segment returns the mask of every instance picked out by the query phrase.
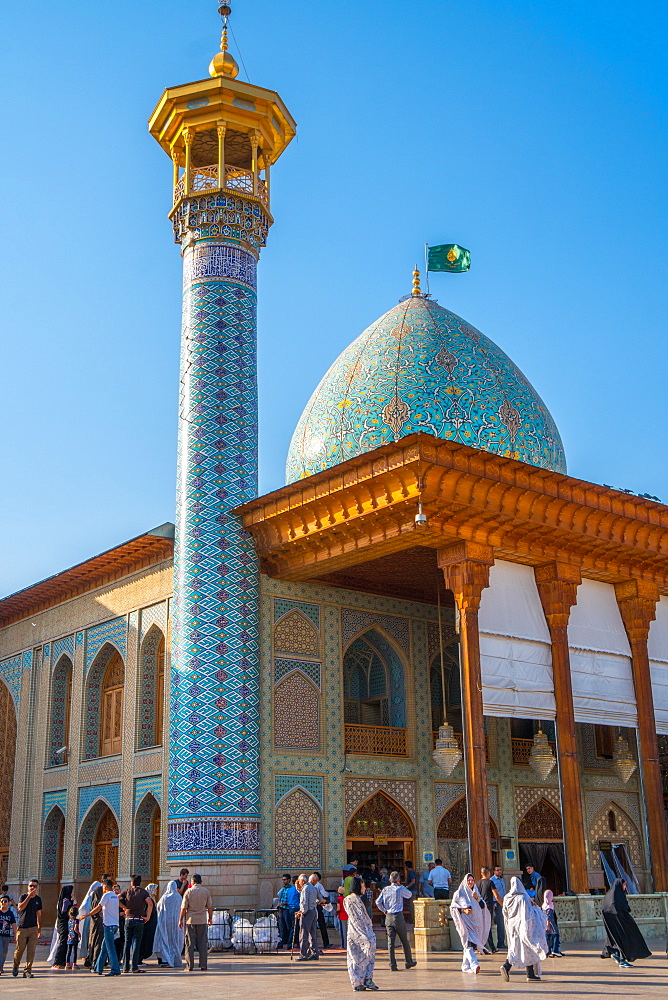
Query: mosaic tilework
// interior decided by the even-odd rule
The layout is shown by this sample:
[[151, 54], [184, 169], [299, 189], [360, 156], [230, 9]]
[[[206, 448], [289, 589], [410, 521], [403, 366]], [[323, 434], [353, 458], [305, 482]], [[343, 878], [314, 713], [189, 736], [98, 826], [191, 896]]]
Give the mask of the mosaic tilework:
[[275, 829], [275, 854], [274, 863], [276, 868], [289, 869], [296, 868], [311, 870], [319, 868], [321, 863], [321, 812], [311, 798], [297, 787], [285, 797], [276, 808], [274, 825]]
[[404, 665], [395, 648], [378, 630], [374, 628], [352, 642], [348, 648], [344, 657], [344, 671], [346, 659], [348, 655], [364, 649], [368, 644], [375, 649], [388, 668], [390, 685], [389, 697], [390, 703], [390, 717], [387, 724], [402, 728], [406, 727], [406, 686], [404, 672]]
[[99, 800], [89, 811], [80, 827], [78, 844], [77, 879], [88, 879], [92, 877], [93, 871], [94, 837], [99, 822], [107, 808], [107, 801]]
[[466, 787], [464, 783], [454, 782], [434, 782], [434, 805], [437, 824], [445, 813], [455, 801], [465, 795]]
[[276, 804], [289, 792], [294, 788], [299, 786], [305, 789], [322, 807], [324, 803], [323, 781], [322, 777], [292, 775], [274, 775], [274, 804]]
[[320, 610], [319, 605], [306, 602], [291, 600], [287, 600], [279, 598], [274, 598], [274, 622], [292, 610], [297, 610], [303, 615], [311, 620], [318, 630], [320, 627]]
[[85, 669], [86, 675], [98, 653], [107, 642], [113, 643], [117, 648], [123, 658], [125, 658], [127, 649], [127, 620], [123, 616], [86, 631], [86, 650]]
[[[644, 854], [639, 829], [628, 813], [633, 812], [638, 813], [638, 804], [636, 796], [619, 794], [609, 797], [590, 792], [585, 798], [588, 814], [591, 820], [588, 833], [590, 856], [593, 860], [598, 857], [598, 840], [611, 840], [616, 843], [623, 842], [627, 844], [632, 864], [640, 869], [644, 863]], [[612, 809], [616, 819], [616, 829], [614, 833], [609, 830], [608, 811]], [[617, 799], [626, 798], [626, 804], [630, 809], [625, 808]]]
[[43, 818], [47, 815], [54, 806], [58, 806], [65, 815], [67, 811], [67, 789], [58, 789], [60, 790], [45, 792], [43, 800]]
[[414, 781], [379, 780], [371, 778], [346, 778], [344, 783], [345, 809], [346, 821], [350, 819], [362, 803], [378, 791], [383, 791], [401, 805], [413, 821], [417, 822], [416, 786]]
[[318, 633], [313, 624], [297, 609], [293, 609], [277, 622], [274, 629], [274, 647], [276, 651], [286, 652], [306, 656], [318, 657], [320, 653], [320, 643]]
[[406, 654], [410, 654], [409, 631], [409, 624], [407, 619], [388, 615], [383, 615], [351, 608], [343, 608], [341, 612], [341, 632], [343, 645], [346, 646], [361, 633], [372, 626], [377, 625], [384, 629], [397, 643]]
[[23, 667], [23, 656], [19, 654], [0, 662], [0, 678], [4, 681], [13, 697], [16, 706], [18, 707], [20, 692]]
[[[258, 851], [258, 562], [252, 540], [230, 509], [257, 495], [257, 416], [255, 256], [230, 241], [220, 239], [213, 243], [189, 244], [184, 250], [184, 285], [178, 463], [171, 708], [168, 853], [173, 864], [182, 856], [218, 850], [254, 854]], [[192, 213], [200, 219], [177, 219], [177, 231], [203, 232], [201, 205]], [[227, 199], [242, 206], [234, 209], [252, 222], [243, 232], [251, 235], [259, 218], [243, 199]], [[206, 198], [183, 203], [192, 210]]]
[[277, 683], [290, 672], [294, 670], [301, 670], [320, 690], [321, 684], [321, 664], [315, 662], [295, 660], [274, 659], [274, 682]]
[[274, 747], [284, 748], [320, 750], [320, 697], [318, 692], [308, 680], [298, 671], [292, 671], [276, 687], [274, 693]]
[[[449, 608], [441, 608], [442, 621], [441, 630], [444, 649], [450, 643], [457, 639], [457, 635], [454, 618], [454, 611]], [[427, 627], [428, 631], [428, 656], [430, 665], [436, 656], [440, 654], [440, 647], [439, 628], [437, 623], [428, 623]]]
[[160, 630], [165, 634], [167, 630], [167, 601], [162, 602], [148, 607], [141, 610], [140, 627], [140, 643], [153, 625], [157, 625]]
[[[116, 647], [105, 640], [94, 660], [87, 670], [85, 697], [85, 715], [83, 733], [83, 759], [93, 759], [99, 757], [100, 747], [100, 738], [99, 734], [100, 718], [101, 688], [105, 673], [110, 661], [117, 653]], [[88, 645], [86, 651], [88, 661]], [[123, 623], [125, 628], [125, 619]]]
[[290, 446], [286, 469], [286, 482], [293, 482], [418, 431], [561, 472], [566, 471], [563, 447], [556, 425], [540, 396], [504, 352], [464, 320], [430, 300], [411, 296], [398, 304], [367, 329], [339, 356], [316, 388], [297, 425]]
[[134, 868], [137, 874], [148, 876], [151, 872], [151, 856], [154, 813], [158, 805], [152, 795], [146, 795], [136, 812], [135, 825]]
[[139, 804], [146, 794], [151, 793], [160, 805], [162, 798], [162, 775], [158, 774], [153, 776], [139, 778], [135, 779], [134, 804], [135, 811]]
[[140, 669], [137, 711], [137, 745], [139, 749], [151, 747], [156, 745], [156, 705], [155, 700], [157, 687], [159, 663], [158, 658], [161, 644], [164, 640], [164, 634], [157, 626], [152, 624], [142, 643], [140, 654]]
[[[173, 219], [176, 242], [181, 242], [191, 235], [196, 240], [214, 240], [210, 263], [200, 258], [193, 261], [184, 261], [184, 278], [198, 280], [197, 275], [218, 276], [222, 274], [228, 275], [235, 280], [250, 282], [250, 275], [243, 277], [243, 268], [238, 262], [238, 257], [227, 260], [220, 250], [226, 248], [234, 250], [234, 241], [241, 240], [247, 242], [258, 252], [266, 243], [269, 221], [267, 214], [259, 204], [241, 197], [220, 193], [183, 199]], [[255, 284], [253, 275], [253, 289]]]
[[548, 802], [561, 814], [561, 805], [559, 789], [555, 787], [545, 785], [536, 787], [527, 786], [523, 787], [515, 786], [514, 794], [515, 800], [515, 812], [516, 820], [518, 827], [521, 820], [526, 814], [531, 807], [541, 799], [545, 799]]
[[73, 665], [69, 655], [62, 654], [54, 667], [51, 684], [51, 719], [50, 730], [48, 734], [48, 755], [47, 762], [48, 766], [57, 766], [63, 764], [65, 757], [56, 752], [69, 744], [69, 734], [65, 732], [68, 715], [68, 697], [71, 693], [71, 677]]
[[52, 661], [55, 665], [62, 654], [66, 653], [73, 662], [74, 657], [75, 639], [73, 634], [54, 641], [53, 644], [53, 657]]
[[112, 810], [118, 819], [120, 815], [121, 783], [114, 783], [114, 784], [90, 786], [79, 789], [78, 819], [79, 825], [93, 803], [98, 799], [102, 799]]
[[58, 875], [58, 857], [61, 833], [65, 820], [64, 812], [59, 805], [52, 805], [45, 818], [42, 839], [42, 854], [41, 875], [42, 879], [55, 879]]

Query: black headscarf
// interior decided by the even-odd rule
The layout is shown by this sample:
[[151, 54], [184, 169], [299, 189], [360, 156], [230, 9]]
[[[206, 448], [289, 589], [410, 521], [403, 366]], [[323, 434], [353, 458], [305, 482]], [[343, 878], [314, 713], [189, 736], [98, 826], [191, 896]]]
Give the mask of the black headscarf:
[[57, 904], [56, 925], [58, 936], [58, 946], [54, 958], [54, 966], [59, 967], [64, 967], [66, 962], [68, 929], [68, 918], [69, 910], [74, 903], [74, 887], [72, 884], [62, 885]]
[[547, 879], [543, 876], [539, 876], [535, 889], [535, 900], [536, 904], [542, 907], [544, 900], [544, 895], [547, 888]]
[[608, 941], [608, 945], [604, 948], [603, 953], [606, 957], [614, 953], [623, 960], [631, 963], [638, 959], [645, 958], [651, 955], [643, 936], [631, 914], [622, 879], [616, 879], [603, 900], [602, 907], [602, 914]]

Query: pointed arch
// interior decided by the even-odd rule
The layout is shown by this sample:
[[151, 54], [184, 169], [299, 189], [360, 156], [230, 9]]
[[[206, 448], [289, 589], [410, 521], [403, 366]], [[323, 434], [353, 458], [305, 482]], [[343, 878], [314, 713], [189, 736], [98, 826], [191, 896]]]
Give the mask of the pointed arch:
[[165, 664], [166, 648], [165, 635], [157, 624], [152, 624], [141, 643], [138, 702], [137, 740], [138, 750], [162, 745], [165, 698]]
[[455, 732], [462, 732], [462, 716], [458, 642], [456, 638], [445, 645], [443, 651], [444, 655], [443, 672], [441, 668], [440, 651], [432, 659], [429, 672], [431, 712], [432, 718], [432, 729], [435, 733], [443, 723], [443, 680], [442, 673], [445, 674], [445, 700], [448, 723], [453, 726]]
[[321, 750], [320, 718], [320, 692], [308, 677], [301, 670], [293, 670], [280, 680], [274, 690], [274, 747], [284, 749]]
[[313, 622], [309, 619], [297, 608], [293, 608], [280, 617], [274, 627], [274, 652], [289, 653], [316, 658], [320, 657], [320, 641], [319, 634]]
[[[125, 672], [123, 659], [116, 645], [110, 641], [106, 641], [97, 654], [88, 672], [86, 680], [84, 696], [84, 709], [85, 715], [82, 736], [82, 758], [85, 760], [120, 752], [122, 741], [123, 693]], [[104, 708], [104, 721], [100, 721]], [[103, 700], [103, 688], [106, 696]]]
[[517, 834], [518, 841], [536, 842], [563, 841], [562, 821], [561, 816], [556, 807], [545, 798], [541, 798], [531, 806], [524, 815], [518, 825]]
[[408, 840], [415, 840], [415, 833], [414, 824], [406, 811], [390, 796], [380, 788], [360, 804], [348, 821], [346, 837], [350, 839], [358, 839], [362, 837], [372, 837], [377, 834], [385, 836], [391, 839]]
[[[598, 810], [593, 821], [590, 826], [589, 835], [593, 858], [598, 860], [599, 840], [625, 844], [627, 851], [633, 865], [641, 868], [643, 864], [643, 852], [642, 839], [637, 825], [622, 805], [615, 799], [614, 795]], [[615, 830], [611, 830], [610, 813], [613, 813]]]
[[0, 679], [0, 874], [4, 882], [7, 874], [13, 794], [17, 728], [16, 711], [13, 696], [4, 681]]
[[[403, 653], [392, 637], [378, 624], [372, 624], [359, 633], [346, 647], [342, 661], [344, 696], [344, 715], [346, 723], [406, 728], [406, 665]], [[357, 694], [361, 689], [363, 697]]]
[[451, 804], [445, 811], [442, 816], [438, 825], [437, 836], [437, 840], [468, 840], [468, 821], [466, 796], [462, 795]]
[[119, 826], [118, 819], [109, 803], [99, 796], [90, 807], [80, 825], [78, 851], [78, 878], [82, 880], [97, 877], [107, 871], [113, 878], [117, 875]]
[[62, 810], [58, 805], [54, 803], [44, 822], [43, 832], [41, 878], [45, 880], [61, 881], [63, 857], [65, 825], [65, 816]]
[[322, 821], [322, 812], [315, 800], [300, 786], [296, 786], [282, 798], [275, 810], [274, 829], [274, 863], [276, 868], [284, 870], [294, 869], [313, 870], [321, 867]]
[[52, 767], [67, 764], [69, 754], [66, 748], [62, 753], [58, 753], [63, 747], [68, 748], [70, 724], [70, 709], [72, 696], [73, 663], [71, 657], [67, 653], [63, 653], [58, 659], [52, 671], [50, 707], [51, 714], [49, 736], [47, 743], [47, 766]]
[[150, 881], [156, 881], [161, 865], [161, 854], [160, 835], [161, 813], [160, 804], [149, 790], [144, 796], [138, 806], [135, 813], [134, 838], [134, 871]]

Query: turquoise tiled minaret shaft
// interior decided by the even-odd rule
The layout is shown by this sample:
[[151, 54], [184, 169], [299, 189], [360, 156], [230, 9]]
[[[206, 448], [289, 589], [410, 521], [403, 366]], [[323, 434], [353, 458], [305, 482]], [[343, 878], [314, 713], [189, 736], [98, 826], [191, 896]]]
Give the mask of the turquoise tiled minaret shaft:
[[208, 884], [228, 885], [221, 864], [245, 862], [243, 879], [258, 868], [260, 856], [259, 766], [259, 567], [254, 545], [233, 509], [257, 496], [258, 421], [256, 327], [256, 266], [272, 220], [269, 209], [269, 170], [295, 135], [295, 124], [277, 93], [237, 80], [238, 65], [227, 49], [228, 4], [220, 7], [224, 22], [221, 50], [211, 62], [209, 78], [165, 90], [149, 122], [149, 131], [173, 161], [174, 204], [170, 216], [183, 258], [183, 320], [180, 368], [179, 428], [172, 647], [167, 862], [172, 869], [191, 863], [208, 866]]

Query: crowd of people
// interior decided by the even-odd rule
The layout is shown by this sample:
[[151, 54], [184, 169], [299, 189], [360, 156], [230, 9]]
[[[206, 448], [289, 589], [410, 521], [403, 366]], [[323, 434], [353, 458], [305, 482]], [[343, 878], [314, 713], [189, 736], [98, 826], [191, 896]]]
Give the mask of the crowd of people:
[[[199, 970], [207, 972], [208, 930], [213, 921], [213, 900], [200, 875], [183, 868], [159, 899], [155, 882], [143, 889], [141, 876], [134, 876], [126, 890], [107, 875], [93, 882], [79, 905], [72, 884], [61, 886], [48, 964], [58, 972], [85, 968], [99, 975], [142, 974], [145, 961], [155, 954], [158, 965], [178, 969], [195, 970], [195, 952], [199, 953]], [[404, 880], [398, 871], [377, 870], [374, 864], [361, 871], [356, 860], [345, 866], [336, 894], [323, 888], [320, 872], [295, 876], [285, 873], [275, 902], [279, 936], [278, 949], [289, 948], [297, 962], [317, 961], [330, 943], [325, 911], [334, 915], [345, 953], [353, 991], [375, 991], [376, 936], [373, 925], [372, 904], [381, 915], [386, 929], [390, 971], [398, 972], [397, 938], [401, 947], [406, 971], [415, 968], [404, 911], [412, 915], [416, 896], [448, 900], [453, 876], [438, 858], [420, 875], [407, 863]], [[528, 864], [521, 877], [512, 877], [507, 887], [501, 867], [481, 869], [479, 880], [467, 872], [450, 900], [449, 915], [462, 945], [462, 973], [480, 973], [479, 955], [507, 952], [499, 974], [508, 983], [512, 969], [524, 970], [528, 982], [541, 982], [541, 962], [548, 957], [563, 957], [553, 895], [542, 875]], [[35, 950], [42, 927], [42, 901], [34, 878], [16, 903], [5, 885], [0, 891], [0, 971], [2, 975], [11, 940], [15, 942], [12, 975], [16, 978], [24, 954], [23, 978], [32, 978]], [[651, 954], [631, 914], [626, 894], [627, 882], [617, 878], [601, 903], [606, 940], [601, 957], [613, 959], [621, 968], [631, 968], [632, 963]]]

